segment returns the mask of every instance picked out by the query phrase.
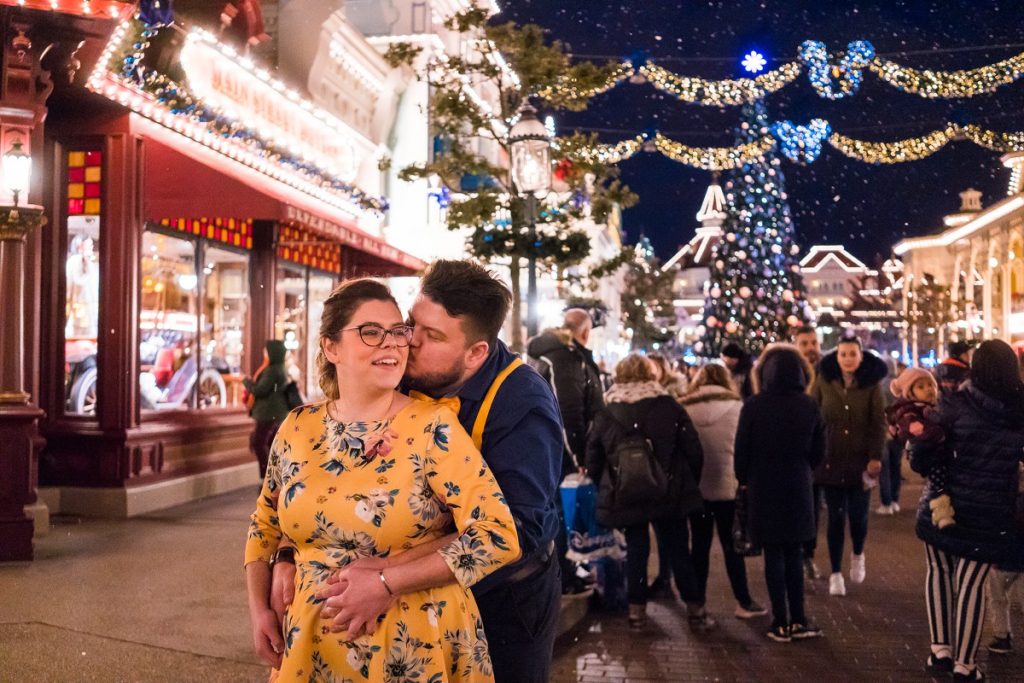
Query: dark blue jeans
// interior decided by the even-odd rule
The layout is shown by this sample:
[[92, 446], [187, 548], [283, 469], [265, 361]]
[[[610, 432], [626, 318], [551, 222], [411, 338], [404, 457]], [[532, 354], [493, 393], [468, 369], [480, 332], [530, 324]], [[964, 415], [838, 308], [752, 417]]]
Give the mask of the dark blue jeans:
[[734, 500], [727, 501], [705, 501], [702, 510], [691, 514], [689, 518], [692, 537], [692, 560], [698, 584], [700, 601], [704, 603], [710, 566], [710, 554], [715, 527], [723, 553], [726, 570], [734, 596], [740, 605], [746, 607], [753, 602], [749, 592], [744, 558], [736, 553], [733, 546], [732, 531], [736, 505]]
[[828, 513], [827, 539], [832, 573], [841, 572], [845, 535], [846, 520], [849, 519], [850, 533], [854, 554], [863, 554], [868, 525], [868, 511], [870, 499], [870, 491], [864, 490], [863, 485], [859, 484], [855, 486], [845, 487], [823, 486]]
[[[690, 605], [703, 605], [704, 599], [700, 592], [689, 547], [689, 535], [686, 518], [678, 520], [663, 518], [650, 522], [664, 541], [663, 546], [672, 566], [672, 571], [677, 588], [683, 601]], [[627, 591], [629, 604], [646, 604], [648, 588], [647, 581], [647, 567], [650, 550], [650, 534], [647, 521], [624, 528], [627, 547]]]
[[892, 439], [887, 444], [882, 463], [879, 486], [881, 503], [886, 506], [894, 502], [898, 503], [900, 494], [902, 477], [901, 470], [904, 446], [902, 442], [896, 439]]
[[560, 563], [553, 553], [547, 566], [536, 574], [517, 582], [500, 583], [476, 598], [480, 610], [494, 671], [495, 683], [544, 683], [548, 681], [560, 610], [561, 590]]

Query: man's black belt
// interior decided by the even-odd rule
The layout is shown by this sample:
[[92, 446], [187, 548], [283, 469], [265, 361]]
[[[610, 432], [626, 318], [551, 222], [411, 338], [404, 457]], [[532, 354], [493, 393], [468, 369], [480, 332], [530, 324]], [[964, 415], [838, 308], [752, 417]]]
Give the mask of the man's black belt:
[[535, 551], [527, 558], [517, 563], [515, 570], [505, 579], [504, 583], [516, 583], [532, 577], [547, 567], [555, 553], [555, 543], [552, 539], [549, 543]]

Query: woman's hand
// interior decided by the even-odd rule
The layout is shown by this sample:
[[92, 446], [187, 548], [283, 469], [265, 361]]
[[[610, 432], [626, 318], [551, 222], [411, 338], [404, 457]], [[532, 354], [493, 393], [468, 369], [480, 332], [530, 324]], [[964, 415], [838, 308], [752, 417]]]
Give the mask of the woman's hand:
[[284, 646], [280, 624], [274, 611], [267, 608], [250, 614], [252, 625], [255, 650], [261, 659], [266, 663], [275, 668], [280, 668]]
[[881, 471], [882, 466], [880, 460], [869, 460], [866, 470], [868, 474], [872, 477], [878, 477]]
[[378, 616], [387, 612], [395, 598], [387, 590], [379, 576], [386, 562], [378, 558], [364, 558], [341, 569], [328, 579], [328, 586], [317, 593], [317, 597], [326, 600], [321, 607], [321, 618], [333, 621], [331, 632], [347, 631], [346, 638], [351, 640], [364, 633], [371, 634], [376, 630]]

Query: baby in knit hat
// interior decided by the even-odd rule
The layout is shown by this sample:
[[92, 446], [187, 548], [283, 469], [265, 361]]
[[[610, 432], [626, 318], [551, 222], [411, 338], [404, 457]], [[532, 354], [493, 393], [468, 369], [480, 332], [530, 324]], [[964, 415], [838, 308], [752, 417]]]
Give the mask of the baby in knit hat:
[[[885, 410], [890, 436], [904, 443], [912, 441], [940, 444], [944, 439], [944, 434], [937, 422], [935, 408], [938, 397], [938, 385], [932, 374], [921, 368], [906, 368], [889, 386], [897, 400]], [[947, 490], [948, 463], [938, 462], [929, 475], [930, 490], [932, 495], [929, 505], [932, 512], [932, 522], [941, 529], [955, 524], [954, 511]]]

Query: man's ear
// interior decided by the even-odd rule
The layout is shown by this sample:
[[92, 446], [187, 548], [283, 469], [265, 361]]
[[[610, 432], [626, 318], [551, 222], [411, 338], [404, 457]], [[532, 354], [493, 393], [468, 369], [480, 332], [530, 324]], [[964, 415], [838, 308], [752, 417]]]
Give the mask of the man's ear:
[[473, 371], [479, 369], [489, 356], [490, 347], [488, 342], [481, 340], [471, 345], [466, 352], [466, 368]]

